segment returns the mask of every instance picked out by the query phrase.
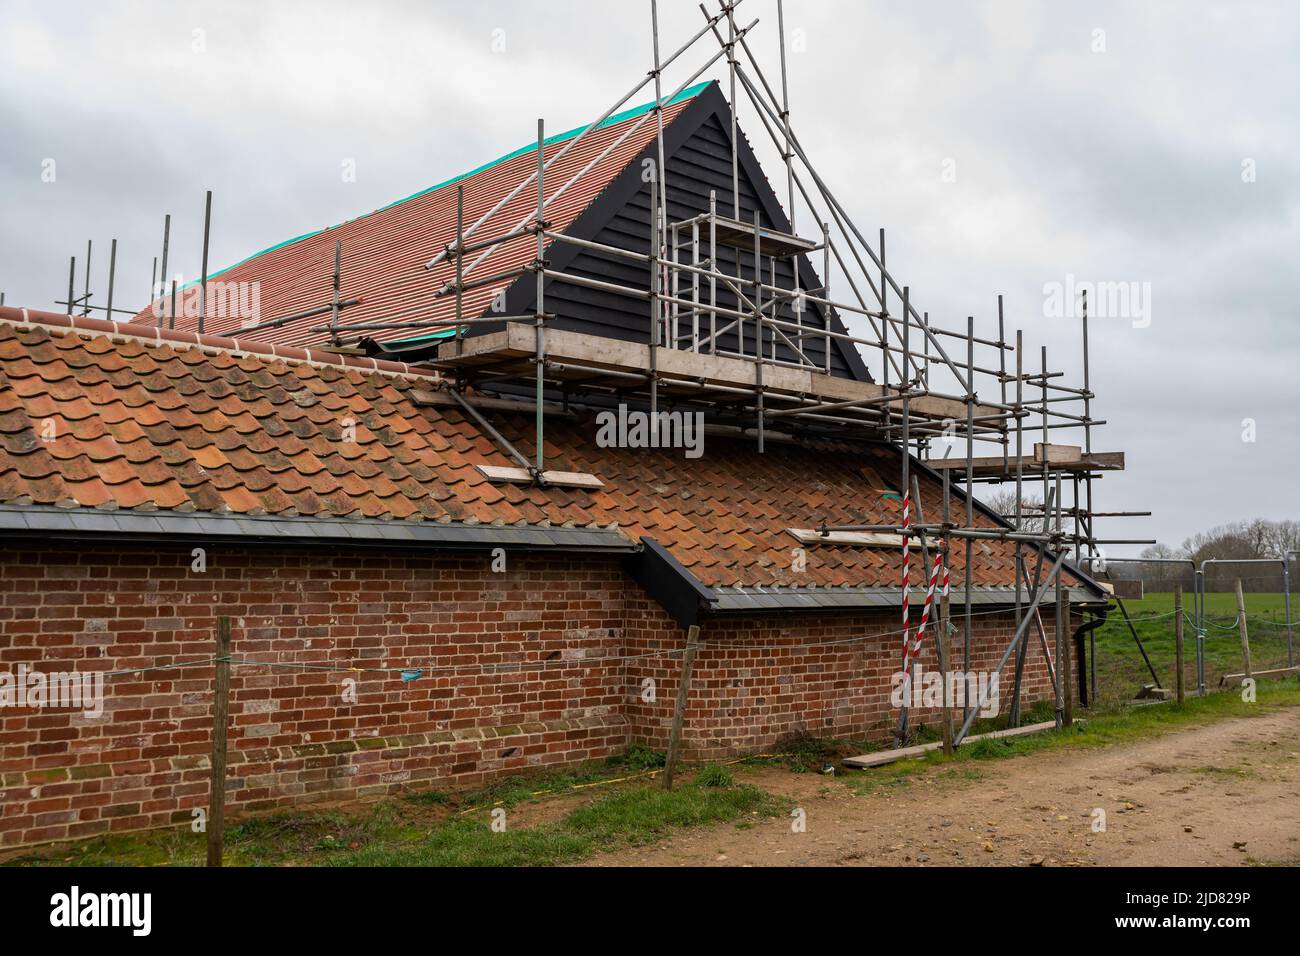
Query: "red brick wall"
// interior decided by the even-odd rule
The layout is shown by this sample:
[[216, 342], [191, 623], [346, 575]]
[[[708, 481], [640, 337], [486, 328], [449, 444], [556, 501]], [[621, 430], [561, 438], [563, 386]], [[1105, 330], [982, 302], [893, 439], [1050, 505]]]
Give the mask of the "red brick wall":
[[[709, 619], [703, 622], [683, 732], [684, 753], [695, 759], [715, 758], [770, 748], [786, 735], [800, 730], [815, 735], [887, 740], [892, 736], [898, 712], [890, 703], [893, 676], [902, 668], [898, 613], [884, 610], [860, 614], [820, 613]], [[629, 660], [629, 684], [636, 689], [647, 677], [655, 683], [655, 701], [636, 700], [627, 708], [633, 739], [666, 748], [678, 683], [680, 656], [669, 659], [647, 657]], [[973, 618], [971, 671], [992, 671], [1015, 628], [1012, 612], [978, 613]], [[626, 626], [628, 655], [647, 655], [682, 645], [682, 636], [646, 606], [639, 615], [641, 623]], [[1051, 685], [1039, 640], [1032, 630], [1022, 693], [1025, 704], [1052, 697]], [[939, 671], [931, 630], [918, 659], [924, 671]], [[938, 724], [940, 711], [936, 708], [912, 709], [910, 721]], [[999, 692], [1002, 711], [1010, 706], [1013, 668], [1010, 664]], [[962, 635], [960, 618], [952, 640], [954, 667], [962, 665]], [[1051, 642], [1054, 624], [1050, 613], [1043, 618]]]
[[[13, 671], [21, 661], [45, 671], [131, 668], [212, 656], [216, 616], [232, 617], [233, 657], [301, 663], [343, 662], [360, 667], [425, 667], [427, 676], [406, 684], [397, 675], [232, 667], [229, 806], [236, 811], [381, 793], [412, 784], [474, 784], [505, 770], [614, 755], [627, 743], [620, 630], [626, 581], [615, 561], [511, 556], [504, 574], [491, 573], [488, 556], [424, 557], [248, 552], [212, 547], [204, 574], [190, 571], [190, 550], [53, 549], [6, 552], [0, 560], [0, 671]], [[95, 721], [71, 710], [0, 710], [0, 847], [191, 821], [191, 809], [207, 805], [213, 665], [207, 666], [107, 680], [105, 716]], [[356, 679], [356, 704], [343, 702], [344, 678]]]
[[[233, 658], [325, 667], [320, 670], [233, 666], [228, 805], [233, 813], [387, 793], [407, 787], [467, 786], [512, 770], [610, 756], [634, 741], [665, 747], [684, 639], [682, 631], [611, 559], [510, 556], [505, 573], [492, 573], [489, 555], [441, 556], [207, 548], [207, 571], [192, 572], [190, 548], [49, 547], [6, 550], [0, 557], [0, 674], [23, 664], [46, 671], [122, 670], [212, 657], [216, 617], [232, 617]], [[0, 708], [0, 848], [192, 821], [192, 811], [207, 804], [213, 665], [204, 665], [109, 678], [104, 717], [95, 721], [70, 710]], [[705, 757], [763, 750], [794, 729], [825, 735], [887, 735], [889, 678], [897, 667], [896, 614], [816, 614], [705, 621], [684, 733], [687, 757]], [[977, 617], [975, 667], [990, 667], [1008, 633], [1007, 617]], [[338, 664], [363, 668], [424, 667], [424, 677], [406, 684], [395, 674], [330, 670]], [[1050, 694], [1036, 641], [1030, 656], [1030, 699]], [[355, 679], [356, 703], [344, 701], [344, 680]], [[922, 665], [934, 665], [928, 644]]]

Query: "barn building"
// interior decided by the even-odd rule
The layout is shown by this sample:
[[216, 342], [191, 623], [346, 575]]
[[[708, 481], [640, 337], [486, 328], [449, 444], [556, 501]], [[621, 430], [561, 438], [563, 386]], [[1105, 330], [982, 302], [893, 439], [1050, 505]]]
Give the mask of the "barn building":
[[[800, 238], [713, 82], [541, 143], [545, 195], [572, 181], [537, 213], [536, 145], [351, 221], [288, 241], [207, 278], [196, 316], [192, 288], [168, 292], [129, 321], [0, 306], [0, 672], [103, 673], [103, 708], [36, 706], [16, 693], [0, 712], [0, 848], [189, 822], [207, 800], [218, 619], [231, 621], [228, 803], [234, 813], [477, 783], [513, 771], [612, 756], [634, 743], [666, 748], [688, 634], [699, 640], [680, 739], [687, 759], [761, 752], [792, 733], [889, 740], [900, 718], [890, 693], [902, 660], [902, 539], [887, 530], [826, 530], [898, 526], [906, 497], [915, 521], [952, 521], [988, 533], [950, 548], [953, 658], [970, 672], [996, 672], [1033, 585], [1016, 568], [1053, 567], [1056, 553], [1009, 537], [1006, 519], [968, 498], [898, 425], [965, 421], [966, 403], [919, 394], [904, 412], [898, 384], [875, 380], [829, 291], [823, 237]], [[1024, 706], [1053, 697], [1048, 651], [1059, 593], [1076, 651], [1067, 687], [1079, 685], [1083, 629], [1105, 609], [1105, 590], [1068, 561], [1025, 634], [1021, 694]], [[913, 635], [939, 540], [911, 540]], [[916, 659], [926, 671], [938, 668], [933, 617]], [[630, 434], [637, 423], [667, 422], [662, 442]], [[925, 705], [910, 711], [912, 726], [939, 716]]]

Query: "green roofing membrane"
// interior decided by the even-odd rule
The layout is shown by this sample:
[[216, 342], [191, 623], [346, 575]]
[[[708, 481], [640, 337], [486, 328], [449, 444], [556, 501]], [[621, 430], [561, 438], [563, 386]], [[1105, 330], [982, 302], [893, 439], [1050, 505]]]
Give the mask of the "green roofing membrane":
[[442, 339], [456, 334], [457, 328], [448, 328], [414, 337], [388, 341], [384, 344], [390, 348], [399, 349], [406, 347], [414, 347], [423, 342]]
[[[537, 144], [533, 142], [459, 175], [423, 189], [357, 217], [334, 225], [311, 231], [269, 246], [235, 263], [209, 274], [208, 279], [217, 277], [260, 256], [386, 210], [405, 202], [464, 180], [526, 153], [537, 151]], [[640, 117], [653, 110], [655, 104], [653, 100], [614, 114], [593, 128], [601, 129]], [[704, 81], [687, 88], [663, 102], [666, 108], [699, 95], [712, 81]], [[573, 138], [587, 129], [585, 125], [546, 138], [543, 142], [546, 147]], [[196, 279], [178, 288], [185, 289], [196, 285], [200, 280]]]

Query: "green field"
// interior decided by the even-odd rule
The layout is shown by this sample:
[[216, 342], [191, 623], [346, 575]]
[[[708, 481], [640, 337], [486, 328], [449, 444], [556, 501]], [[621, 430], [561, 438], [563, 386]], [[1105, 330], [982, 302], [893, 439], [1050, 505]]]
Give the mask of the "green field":
[[[1104, 704], [1131, 699], [1142, 684], [1152, 680], [1120, 611], [1115, 607], [1103, 627], [1096, 632], [1098, 699]], [[1175, 643], [1172, 593], [1148, 593], [1143, 599], [1124, 601], [1163, 687], [1175, 687]], [[1221, 675], [1241, 672], [1243, 663], [1240, 639], [1235, 623], [1237, 617], [1235, 593], [1228, 592], [1206, 592], [1206, 689], [1216, 689]], [[1257, 671], [1288, 664], [1284, 601], [1282, 593], [1247, 594], [1245, 600], [1253, 670]], [[1192, 595], [1184, 592], [1185, 680], [1189, 693], [1195, 689], [1195, 633], [1191, 621]]]

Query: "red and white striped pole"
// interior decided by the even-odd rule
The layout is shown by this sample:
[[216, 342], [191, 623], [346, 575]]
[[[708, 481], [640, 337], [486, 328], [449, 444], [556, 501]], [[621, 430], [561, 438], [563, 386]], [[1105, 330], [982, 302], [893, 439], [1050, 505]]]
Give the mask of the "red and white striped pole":
[[909, 549], [910, 539], [910, 495], [905, 491], [902, 500], [903, 513], [902, 522], [902, 566], [901, 575], [902, 597], [902, 638], [903, 666], [906, 673], [909, 657], [908, 653], [910, 633], [909, 603], [910, 563]]
[[941, 568], [937, 562], [932, 571], [926, 594], [922, 615], [914, 642], [909, 655], [909, 659], [914, 658], [919, 655], [921, 646], [933, 605], [934, 594], [939, 580]]

